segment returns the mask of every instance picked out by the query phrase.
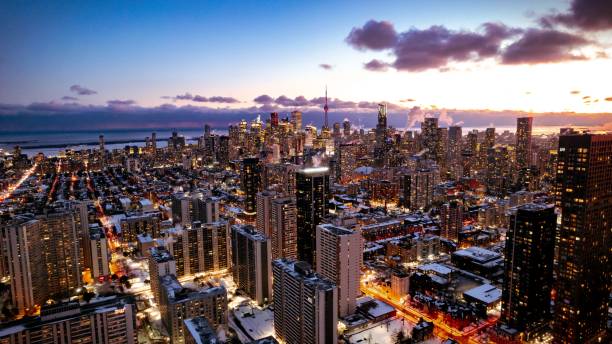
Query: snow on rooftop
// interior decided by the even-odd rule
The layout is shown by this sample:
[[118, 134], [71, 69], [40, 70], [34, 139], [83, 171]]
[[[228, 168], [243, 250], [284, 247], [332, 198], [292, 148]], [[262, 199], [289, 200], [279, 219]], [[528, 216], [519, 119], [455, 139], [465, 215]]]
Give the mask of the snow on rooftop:
[[500, 300], [502, 292], [501, 290], [489, 284], [484, 284], [477, 287], [471, 289], [463, 293], [486, 304], [491, 304], [496, 302]]
[[434, 272], [441, 275], [447, 275], [451, 273], [452, 269], [444, 265], [437, 263], [430, 263], [432, 264], [427, 264], [418, 266], [418, 270], [425, 272]]

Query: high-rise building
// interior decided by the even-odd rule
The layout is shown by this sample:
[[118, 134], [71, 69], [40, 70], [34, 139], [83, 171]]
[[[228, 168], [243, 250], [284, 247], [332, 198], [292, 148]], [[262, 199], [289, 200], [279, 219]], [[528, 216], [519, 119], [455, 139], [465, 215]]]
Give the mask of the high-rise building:
[[22, 314], [34, 309], [36, 305], [41, 305], [48, 297], [46, 285], [46, 270], [43, 261], [43, 252], [41, 236], [41, 222], [29, 216], [15, 216], [12, 220], [0, 220], [0, 279], [10, 281], [10, 293], [12, 305]]
[[518, 170], [522, 169], [527, 168], [531, 165], [531, 148], [532, 144], [531, 142], [533, 117], [523, 117], [517, 118], [516, 141], [516, 164]]
[[6, 344], [37, 343], [59, 344], [68, 343], [97, 344], [137, 344], [136, 308], [135, 301], [132, 297], [114, 298], [95, 299], [89, 302], [80, 304], [77, 300], [55, 304], [43, 305], [39, 316], [32, 318], [27, 317], [11, 324], [0, 331], [0, 343]]
[[81, 266], [80, 229], [80, 215], [72, 209], [67, 209], [55, 208], [53, 209], [46, 209], [45, 213], [37, 217], [41, 223], [41, 232], [43, 259], [45, 265], [47, 280], [46, 289], [50, 296], [66, 296], [71, 295], [74, 290], [82, 285], [81, 280], [82, 264]]
[[268, 190], [264, 190], [264, 191], [257, 193], [256, 199], [257, 203], [256, 209], [257, 207], [256, 227], [259, 232], [270, 238], [271, 236], [271, 222], [272, 202], [279, 195], [274, 191]]
[[571, 133], [559, 136], [558, 163], [556, 182], [556, 205], [561, 209], [561, 223], [558, 232], [557, 246], [558, 252], [557, 266], [556, 295], [553, 331], [555, 343], [585, 343], [605, 341], [610, 292], [612, 287], [610, 249], [612, 214], [612, 135], [580, 134]]
[[441, 133], [438, 126], [438, 118], [431, 117], [427, 117], [421, 124], [421, 140], [423, 148], [427, 149], [427, 157], [430, 159], [440, 163], [441, 159], [440, 142], [441, 140], [440, 135]]
[[110, 269], [109, 264], [110, 258], [110, 254], [108, 247], [107, 239], [103, 228], [93, 224], [89, 231], [89, 235], [86, 241], [83, 249], [85, 256], [85, 266], [90, 269], [91, 277], [93, 278], [97, 278], [110, 275]]
[[506, 237], [504, 285], [502, 290], [502, 313], [501, 322], [508, 327], [524, 333], [527, 340], [531, 331], [537, 331], [551, 320], [551, 292], [553, 288], [553, 268], [556, 222], [556, 215], [552, 205], [530, 203], [518, 207], [515, 213], [511, 215], [510, 223]]
[[439, 171], [435, 168], [429, 169], [419, 169], [409, 172], [402, 176], [402, 185], [404, 206], [412, 210], [423, 209], [429, 207], [433, 201], [434, 187], [439, 183], [440, 177]]
[[386, 164], [387, 156], [387, 104], [378, 104], [378, 120], [377, 125], [375, 130], [376, 140], [374, 150], [374, 158], [376, 166], [383, 166]]
[[457, 201], [451, 201], [451, 202], [443, 204], [440, 210], [440, 223], [441, 231], [440, 236], [444, 238], [451, 240], [457, 243], [459, 240], [459, 233], [463, 227], [463, 204]]
[[512, 161], [512, 147], [507, 145], [497, 144], [494, 147], [489, 149], [487, 155], [486, 178], [487, 192], [492, 195], [503, 197], [507, 194], [512, 184], [514, 172]]
[[333, 282], [315, 273], [308, 263], [282, 259], [273, 261], [274, 281], [274, 329], [277, 338], [283, 342], [290, 343], [337, 344], [337, 289]]
[[169, 333], [171, 339], [171, 343], [180, 344], [184, 343], [184, 334], [185, 328], [182, 320], [195, 317], [202, 316], [213, 326], [227, 325], [227, 311], [228, 307], [227, 302], [227, 292], [224, 286], [218, 285], [214, 285], [209, 281], [195, 286], [191, 285], [182, 285], [174, 275], [167, 275], [159, 278], [160, 288], [160, 298], [159, 307], [162, 321]]
[[339, 146], [338, 153], [339, 160], [337, 178], [341, 183], [347, 183], [351, 181], [353, 177], [354, 171], [357, 166], [359, 155], [359, 145], [354, 143], [348, 143], [346, 144], [342, 144]]
[[204, 223], [211, 223], [219, 220], [219, 199], [216, 197], [208, 197], [199, 192], [195, 192], [191, 193], [177, 193], [172, 195], [171, 203], [172, 217], [174, 223], [178, 223], [184, 226], [190, 226], [192, 222], [197, 221]]
[[343, 133], [344, 137], [349, 137], [351, 134], [351, 122], [347, 119], [346, 118], [343, 122]]
[[328, 213], [328, 200], [330, 199], [329, 168], [324, 167], [302, 169], [296, 173], [296, 196], [297, 218], [297, 226], [298, 230], [297, 235], [297, 249], [298, 259], [312, 265], [315, 265], [316, 245], [316, 227]]
[[300, 132], [302, 129], [302, 113], [299, 111], [292, 111], [291, 114], [291, 121], [293, 125], [295, 132]]
[[260, 166], [258, 158], [246, 158], [242, 160], [241, 173], [241, 189], [245, 196], [244, 207], [244, 211], [246, 215], [256, 215], [256, 195], [260, 188]]
[[330, 280], [335, 283], [337, 287], [338, 303], [338, 317], [344, 317], [354, 313], [356, 308], [356, 299], [360, 293], [360, 282], [361, 268], [363, 253], [363, 248], [361, 232], [329, 224], [317, 225], [317, 259], [316, 270], [318, 274]]
[[133, 243], [137, 241], [137, 236], [141, 234], [148, 234], [155, 238], [159, 236], [160, 232], [160, 228], [161, 216], [159, 212], [152, 213], [137, 213], [129, 214], [124, 218], [122, 218], [120, 222], [121, 230], [121, 239], [126, 243]]
[[297, 211], [295, 199], [291, 197], [276, 198], [272, 203], [271, 222], [272, 259], [286, 258], [293, 259], [297, 259]]
[[272, 256], [271, 240], [262, 234], [258, 232], [250, 225], [240, 225], [236, 224], [231, 227], [232, 253], [232, 269], [233, 279], [238, 289], [245, 291], [248, 296], [260, 305], [267, 303], [272, 299], [272, 268], [271, 266]]
[[150, 278], [150, 284], [152, 293], [157, 304], [160, 302], [160, 278], [167, 275], [176, 275], [177, 271], [176, 262], [170, 251], [163, 247], [151, 247], [148, 257], [148, 263]]
[[182, 229], [173, 229], [167, 231], [168, 238], [166, 242], [168, 249], [173, 256], [176, 262], [176, 270], [175, 274], [179, 277], [201, 273], [217, 273], [225, 271], [229, 268], [229, 225], [226, 220], [205, 224], [195, 221], [190, 227]]

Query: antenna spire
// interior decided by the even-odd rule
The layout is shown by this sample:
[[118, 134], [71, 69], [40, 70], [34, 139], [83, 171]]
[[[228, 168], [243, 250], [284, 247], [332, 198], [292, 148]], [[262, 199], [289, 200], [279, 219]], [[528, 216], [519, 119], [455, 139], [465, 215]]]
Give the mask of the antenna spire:
[[328, 105], [327, 88], [327, 84], [325, 87], [325, 96], [324, 115], [324, 128], [328, 128], [328, 112], [329, 108]]

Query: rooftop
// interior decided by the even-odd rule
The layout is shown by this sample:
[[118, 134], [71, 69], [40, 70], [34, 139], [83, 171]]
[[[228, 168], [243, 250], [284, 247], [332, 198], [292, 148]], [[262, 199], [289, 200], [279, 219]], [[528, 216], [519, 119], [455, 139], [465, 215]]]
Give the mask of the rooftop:
[[470, 289], [463, 294], [471, 297], [484, 303], [489, 304], [495, 303], [501, 299], [502, 291], [499, 289], [489, 284], [484, 284], [477, 287]]

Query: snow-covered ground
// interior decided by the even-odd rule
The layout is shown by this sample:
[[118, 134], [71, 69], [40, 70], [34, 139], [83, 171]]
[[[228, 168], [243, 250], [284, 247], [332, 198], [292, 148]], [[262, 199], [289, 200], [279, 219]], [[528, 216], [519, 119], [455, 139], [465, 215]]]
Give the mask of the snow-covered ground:
[[[370, 344], [394, 344], [396, 339], [397, 333], [402, 329], [405, 335], [409, 336], [414, 325], [408, 321], [400, 317], [394, 317], [378, 323], [373, 326], [371, 326], [366, 329], [359, 329], [354, 332], [356, 333], [348, 333], [347, 336], [349, 343]], [[432, 339], [423, 343], [434, 344], [438, 344], [442, 342], [438, 339]]]

